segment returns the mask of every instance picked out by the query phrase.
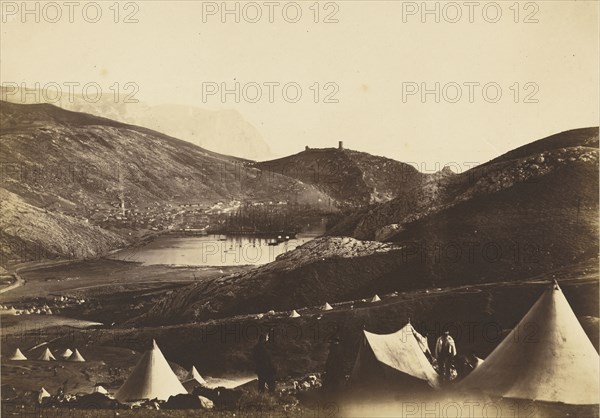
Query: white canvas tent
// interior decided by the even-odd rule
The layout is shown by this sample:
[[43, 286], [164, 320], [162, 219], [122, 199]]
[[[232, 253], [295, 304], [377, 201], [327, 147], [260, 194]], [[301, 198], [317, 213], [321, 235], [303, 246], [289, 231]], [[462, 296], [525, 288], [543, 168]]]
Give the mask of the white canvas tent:
[[190, 393], [192, 393], [195, 387], [200, 386], [207, 386], [207, 382], [203, 378], [198, 372], [194, 365], [187, 375], [183, 383], [184, 388]]
[[47, 361], [56, 360], [54, 356], [49, 349], [50, 348], [46, 348], [42, 354], [38, 357], [38, 360], [43, 361]]
[[380, 297], [376, 294], [375, 294], [371, 300], [372, 303], [381, 301]]
[[495, 396], [572, 404], [599, 404], [599, 356], [580, 324], [557, 283], [553, 283], [542, 295], [520, 322], [486, 359], [469, 375], [459, 384], [461, 389], [469, 391], [480, 391]]
[[86, 361], [83, 357], [79, 352], [78, 349], [74, 349], [76, 350], [69, 356], [67, 360], [71, 362], [84, 362]]
[[10, 308], [1, 312], [2, 314], [11, 315], [17, 315], [18, 313], [18, 312], [15, 308], [11, 306]]
[[92, 393], [99, 393], [103, 394], [108, 395], [108, 391], [101, 385], [96, 385], [94, 388]]
[[73, 353], [69, 348], [67, 348], [58, 356], [65, 360], [69, 358]]
[[331, 305], [327, 302], [323, 305], [322, 310], [328, 311], [326, 310], [331, 310], [333, 309]]
[[351, 383], [356, 384], [366, 384], [370, 386], [383, 386], [388, 388], [400, 385], [407, 387], [418, 387], [420, 382], [422, 387], [430, 386], [437, 389], [440, 384], [439, 376], [433, 368], [425, 354], [428, 350], [427, 346], [423, 347], [421, 342], [425, 340], [409, 323], [404, 327], [393, 334], [376, 334], [364, 331], [364, 337], [351, 376]]
[[295, 310], [293, 310], [290, 315], [289, 317], [291, 318], [295, 318], [300, 317], [299, 313]]
[[115, 398], [121, 402], [127, 402], [148, 399], [153, 399], [166, 400], [171, 396], [188, 393], [178, 379], [154, 340], [153, 345], [151, 349], [144, 354], [133, 370], [130, 376], [115, 394]]
[[194, 365], [186, 377], [186, 381], [189, 380], [194, 380], [201, 384], [206, 386], [208, 384], [207, 383], [199, 373], [195, 367]]
[[18, 361], [28, 360], [27, 359], [25, 355], [24, 357], [24, 355], [19, 348], [17, 348], [14, 353], [10, 358], [9, 356], [9, 360]]
[[38, 395], [38, 403], [42, 403], [43, 399], [46, 398], [51, 397], [50, 393], [43, 387], [42, 387], [39, 392]]

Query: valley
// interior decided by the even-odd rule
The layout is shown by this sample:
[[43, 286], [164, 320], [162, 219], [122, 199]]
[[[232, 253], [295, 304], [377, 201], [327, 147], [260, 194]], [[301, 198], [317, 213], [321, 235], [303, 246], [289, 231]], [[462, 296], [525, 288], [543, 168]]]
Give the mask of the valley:
[[[76, 345], [89, 361], [89, 371], [75, 366], [20, 368], [2, 358], [2, 373], [18, 393], [31, 389], [28, 374], [37, 373], [35, 383], [56, 391], [59, 376], [71, 394], [89, 390], [100, 380], [111, 392], [119, 388], [152, 339], [157, 340], [177, 375], [194, 366], [212, 382], [244, 383], [254, 377], [251, 351], [261, 333], [269, 333], [281, 383], [286, 388], [312, 374], [321, 375], [332, 338], [340, 340], [344, 372], [350, 375], [364, 329], [379, 333], [393, 332], [409, 322], [434, 346], [436, 336], [449, 327], [461, 352], [486, 358], [528, 310], [550, 280], [558, 280], [587, 336], [598, 351], [598, 128], [588, 128], [565, 132], [526, 145], [461, 174], [445, 169], [433, 174], [422, 174], [407, 164], [339, 147], [310, 150], [278, 160], [258, 162], [217, 154], [148, 129], [44, 105], [2, 105], [3, 161], [0, 213], [4, 289], [0, 294], [3, 353], [20, 347], [28, 357], [47, 345], [58, 351]], [[342, 402], [349, 414], [357, 413], [350, 399]], [[299, 408], [308, 408], [314, 400], [304, 399]]]

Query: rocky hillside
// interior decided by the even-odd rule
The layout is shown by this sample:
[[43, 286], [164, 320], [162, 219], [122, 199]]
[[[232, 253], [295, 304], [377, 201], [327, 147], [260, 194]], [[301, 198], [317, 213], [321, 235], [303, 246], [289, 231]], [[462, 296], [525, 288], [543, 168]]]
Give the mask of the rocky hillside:
[[280, 257], [274, 262], [245, 274], [207, 281], [176, 292], [139, 320], [148, 323], [187, 321], [237, 314], [265, 312], [270, 309], [285, 310], [331, 302], [370, 297], [374, 294], [403, 290], [523, 280], [598, 258], [598, 128], [590, 128], [563, 133], [515, 150], [467, 173], [429, 179], [418, 189], [414, 199], [403, 203], [399, 198], [377, 206], [355, 216], [343, 225], [349, 231], [361, 237], [385, 236], [388, 242], [360, 241], [354, 238], [327, 237], [316, 240]]
[[[506, 201], [518, 212], [520, 199], [527, 199], [529, 193], [542, 193], [546, 196], [552, 196], [552, 205], [565, 205], [572, 208], [578, 206], [580, 213], [586, 209], [597, 210], [598, 128], [584, 128], [557, 134], [518, 148], [475, 168], [460, 174], [444, 176], [430, 176], [407, 193], [388, 202], [352, 214], [330, 228], [327, 234], [352, 236], [359, 239], [369, 239], [386, 240], [399, 233], [411, 223], [459, 205], [468, 205], [469, 201], [485, 200], [498, 194], [514, 201]], [[573, 200], [567, 201], [562, 193], [566, 190]], [[577, 176], [584, 176], [580, 184]], [[509, 193], [512, 188], [516, 193]]]
[[[314, 187], [284, 176], [268, 173], [247, 165], [247, 161], [207, 151], [192, 144], [151, 130], [82, 113], [66, 111], [51, 105], [22, 105], [0, 102], [2, 181], [1, 187], [16, 197], [19, 202], [41, 210], [28, 213], [34, 218], [41, 213], [55, 213], [61, 216], [52, 218], [52, 222], [60, 223], [71, 217], [73, 222], [91, 224], [107, 216], [122, 204], [131, 212], [150, 217], [175, 216], [174, 210], [181, 204], [209, 205], [219, 202], [277, 200], [309, 205], [316, 208], [326, 205], [330, 198]], [[89, 242], [89, 248], [105, 248], [108, 243], [122, 241], [111, 234], [106, 234], [106, 243]], [[2, 205], [2, 217], [17, 220], [14, 216], [15, 205]], [[28, 229], [22, 229], [19, 240], [37, 240]], [[113, 232], [129, 237], [131, 228]], [[94, 234], [83, 233], [81, 239], [86, 236], [93, 240]], [[68, 222], [63, 225], [64, 231], [69, 229]], [[14, 226], [17, 230], [21, 225], [18, 221]], [[10, 248], [14, 241], [5, 242]]]
[[127, 239], [120, 235], [101, 228], [81, 219], [45, 210], [26, 203], [18, 196], [0, 187], [0, 241], [2, 248], [0, 264], [6, 265], [10, 262], [33, 261], [57, 258], [77, 259], [94, 257], [127, 244]]
[[346, 300], [372, 291], [375, 285], [386, 281], [393, 282], [395, 278], [390, 273], [399, 269], [400, 248], [394, 245], [377, 242], [360, 241], [350, 238], [334, 238], [330, 237], [313, 240], [294, 250], [280, 256], [273, 262], [243, 274], [212, 279], [181, 289], [155, 305], [148, 314], [135, 321], [150, 324], [159, 324], [229, 316], [239, 314], [266, 312], [271, 309], [280, 310], [293, 309], [297, 307], [318, 305], [328, 301]]
[[420, 173], [417, 169], [410, 165], [390, 159], [352, 150], [331, 148], [323, 149], [309, 149], [294, 155], [274, 160], [257, 163], [254, 165], [263, 170], [285, 175], [315, 186], [335, 199], [343, 206], [350, 207], [358, 207], [381, 202], [385, 202], [399, 196], [405, 196], [408, 191], [425, 181], [431, 176]]
[[[112, 91], [105, 92], [96, 103], [77, 94], [68, 95], [68, 90], [59, 95], [55, 92], [30, 89], [24, 90], [14, 86], [4, 87], [0, 86], [0, 99], [10, 102], [25, 104], [38, 104], [45, 103], [45, 98], [50, 98], [53, 104], [67, 110], [92, 114], [125, 123], [146, 127], [189, 142], [198, 146], [225, 154], [254, 160], [270, 158], [272, 153], [268, 145], [257, 130], [235, 110], [211, 111], [193, 106], [175, 105], [156, 105], [152, 106], [138, 100], [135, 94], [129, 95], [124, 92], [116, 98]], [[133, 85], [125, 91], [133, 93]]]

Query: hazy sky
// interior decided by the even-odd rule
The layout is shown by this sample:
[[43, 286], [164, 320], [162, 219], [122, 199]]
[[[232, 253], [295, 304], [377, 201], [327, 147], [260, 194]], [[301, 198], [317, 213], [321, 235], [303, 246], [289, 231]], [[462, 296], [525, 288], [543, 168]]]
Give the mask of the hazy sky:
[[[598, 1], [478, 2], [426, 2], [432, 14], [423, 15], [423, 2], [373, 1], [300, 2], [227, 2], [228, 9], [240, 8], [238, 24], [234, 14], [222, 16], [223, 2], [165, 1], [120, 2], [118, 17], [112, 1], [94, 3], [82, 12], [84, 2], [78, 4], [69, 23], [69, 7], [58, 1], [62, 16], [56, 24], [56, 6], [40, 6], [40, 24], [34, 14], [23, 16], [21, 2], [2, 2], [1, 82], [35, 83], [98, 82], [110, 95], [109, 85], [134, 81], [140, 87], [135, 97], [152, 104], [188, 104], [210, 109], [236, 109], [259, 130], [277, 156], [297, 152], [307, 145], [315, 147], [335, 146], [340, 139], [350, 148], [426, 165], [423, 170], [433, 169], [435, 164], [484, 162], [512, 148], [559, 131], [599, 124], [598, 96]], [[203, 97], [203, 91], [217, 83], [232, 89], [240, 82], [240, 103], [235, 103], [233, 93], [222, 99], [219, 94]], [[433, 90], [439, 82], [439, 104], [433, 94], [402, 95], [423, 87]], [[295, 96], [294, 84], [289, 84], [285, 99], [281, 86], [293, 82], [303, 90], [297, 103], [289, 103]], [[337, 87], [336, 103], [324, 103], [325, 96]], [[314, 102], [315, 83], [319, 83], [319, 103]], [[138, 23], [123, 23], [131, 12]], [[261, 86], [262, 96], [255, 104], [256, 87]], [[87, 22], [95, 19], [97, 8], [103, 12], [97, 23]], [[273, 83], [273, 103], [269, 102], [269, 83]], [[439, 23], [435, 23], [435, 7], [439, 9]], [[494, 102], [498, 86], [503, 96]], [[294, 24], [298, 7], [303, 14]], [[253, 21], [259, 8], [263, 16]], [[275, 10], [270, 23], [269, 9]], [[456, 99], [459, 86], [462, 96]]]

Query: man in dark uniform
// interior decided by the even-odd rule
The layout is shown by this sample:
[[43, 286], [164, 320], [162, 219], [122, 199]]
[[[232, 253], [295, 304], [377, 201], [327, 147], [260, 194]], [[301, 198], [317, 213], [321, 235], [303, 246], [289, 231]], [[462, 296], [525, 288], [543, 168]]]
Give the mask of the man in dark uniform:
[[276, 370], [270, 353], [267, 348], [266, 344], [268, 340], [268, 335], [262, 334], [253, 350], [253, 359], [255, 363], [255, 368], [258, 378], [258, 389], [260, 393], [264, 392], [266, 387], [272, 394], [275, 390], [275, 380]]
[[323, 380], [323, 388], [329, 392], [335, 392], [339, 390], [343, 384], [345, 379], [343, 356], [339, 338], [335, 338], [330, 342], [329, 353], [325, 366], [325, 372]]

